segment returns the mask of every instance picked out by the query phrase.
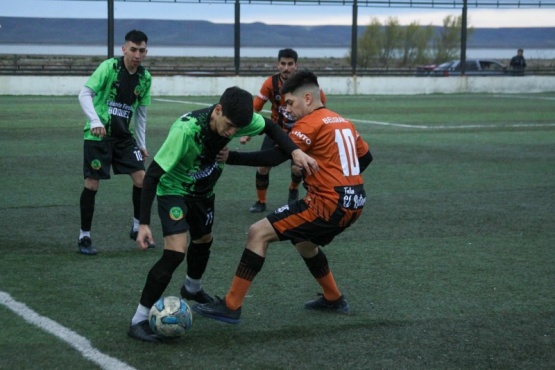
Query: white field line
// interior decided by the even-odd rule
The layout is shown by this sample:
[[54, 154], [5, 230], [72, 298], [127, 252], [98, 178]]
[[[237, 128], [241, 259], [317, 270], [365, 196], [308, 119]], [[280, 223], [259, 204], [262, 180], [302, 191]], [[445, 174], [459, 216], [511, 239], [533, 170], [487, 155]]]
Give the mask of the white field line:
[[94, 348], [88, 340], [69, 329], [46, 317], [40, 315], [22, 303], [16, 301], [7, 293], [0, 291], [0, 305], [4, 306], [23, 318], [26, 321], [57, 337], [68, 344], [82, 354], [82, 356], [98, 365], [100, 368], [108, 370], [134, 370], [136, 369], [119, 360], [106, 355]]
[[[498, 128], [507, 128], [530, 127], [551, 127], [555, 126], [555, 123], [536, 124], [532, 123], [527, 124], [521, 123], [502, 125], [480, 125], [476, 124], [472, 125], [417, 125], [388, 122], [375, 121], [369, 120], [353, 119], [346, 117], [344, 117], [355, 123], [371, 124], [376, 125], [407, 128], [418, 129], [453, 129]], [[167, 99], [153, 99], [157, 101], [175, 103], [208, 106], [213, 104], [188, 101], [184, 101]], [[547, 100], [555, 100], [555, 98], [544, 97]], [[261, 112], [271, 113], [268, 109]], [[498, 97], [504, 97], [506, 96], [499, 95]]]

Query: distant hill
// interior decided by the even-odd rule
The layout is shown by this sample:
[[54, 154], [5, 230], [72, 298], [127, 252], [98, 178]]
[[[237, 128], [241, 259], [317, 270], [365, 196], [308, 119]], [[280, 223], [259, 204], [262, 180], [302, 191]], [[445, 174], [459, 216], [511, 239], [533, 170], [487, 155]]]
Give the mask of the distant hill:
[[[99, 19], [34, 18], [0, 17], [0, 44], [50, 44], [73, 45], [107, 45], [107, 20]], [[234, 24], [211, 23], [207, 21], [145, 20], [129, 20], [115, 19], [115, 43], [119, 44], [127, 31], [134, 28], [143, 30], [149, 37], [149, 44], [163, 46], [234, 46]], [[262, 23], [241, 24], [241, 46], [248, 47], [349, 47], [351, 43], [351, 26], [301, 26], [269, 25]], [[468, 48], [555, 48], [555, 27], [548, 28], [476, 28], [468, 38]], [[358, 36], [362, 35], [366, 25], [358, 25]]]

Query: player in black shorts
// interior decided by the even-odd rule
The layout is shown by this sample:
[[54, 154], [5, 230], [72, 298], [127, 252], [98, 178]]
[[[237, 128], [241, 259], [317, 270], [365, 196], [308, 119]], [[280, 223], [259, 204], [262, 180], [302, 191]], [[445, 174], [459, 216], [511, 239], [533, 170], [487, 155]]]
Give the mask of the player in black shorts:
[[[131, 239], [136, 240], [139, 221], [141, 194], [145, 172], [144, 161], [148, 154], [145, 141], [146, 117], [146, 108], [151, 102], [151, 75], [141, 64], [147, 53], [147, 37], [142, 31], [132, 30], [126, 34], [122, 57], [108, 59], [101, 64], [89, 78], [79, 94], [79, 102], [87, 118], [84, 130], [84, 163], [83, 168], [85, 183], [80, 199], [81, 228], [78, 241], [79, 252], [86, 255], [95, 255], [97, 252], [92, 243], [90, 234], [95, 206], [95, 197], [100, 185], [100, 180], [110, 179], [110, 171], [113, 170], [114, 174], [127, 174], [132, 178], [133, 184], [132, 196], [133, 204], [133, 224], [130, 234]], [[135, 125], [130, 125], [133, 120]]]

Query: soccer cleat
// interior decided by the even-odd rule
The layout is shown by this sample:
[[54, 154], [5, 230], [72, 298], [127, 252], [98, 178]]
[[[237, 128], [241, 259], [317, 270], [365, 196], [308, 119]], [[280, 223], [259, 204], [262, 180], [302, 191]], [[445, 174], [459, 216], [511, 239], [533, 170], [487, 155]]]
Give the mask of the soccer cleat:
[[[133, 230], [133, 227], [130, 232], [130, 239], [133, 239], [131, 240], [136, 241], [138, 235], [138, 231]], [[156, 247], [157, 246], [153, 243], [148, 243], [148, 249], [152, 249]]]
[[320, 297], [314, 300], [309, 301], [305, 303], [305, 309], [321, 311], [330, 312], [334, 312], [342, 314], [349, 315], [350, 313], [350, 307], [343, 295], [338, 299], [334, 301], [327, 301], [322, 294]]
[[266, 204], [259, 201], [258, 201], [250, 207], [249, 211], [253, 213], [257, 213], [264, 212], [266, 209]]
[[148, 320], [143, 320], [134, 325], [130, 325], [128, 329], [128, 334], [131, 338], [147, 342], [156, 343], [162, 342], [162, 338], [155, 334], [150, 327]]
[[288, 205], [289, 204], [298, 200], [299, 196], [299, 190], [297, 189], [289, 189], [288, 201]]
[[225, 299], [222, 299], [216, 296], [216, 299], [212, 302], [207, 303], [203, 304], [198, 304], [191, 306], [192, 310], [201, 315], [224, 322], [232, 324], [236, 324], [240, 322], [241, 307], [235, 310], [231, 310], [226, 306]]
[[96, 249], [92, 246], [92, 242], [90, 237], [86, 236], [78, 240], [78, 244], [79, 252], [85, 255], [96, 255], [97, 253]]
[[191, 293], [187, 291], [184, 285], [182, 285], [180, 291], [181, 297], [188, 300], [193, 300], [201, 304], [213, 302], [215, 299], [208, 294], [202, 289], [199, 291], [195, 293]]

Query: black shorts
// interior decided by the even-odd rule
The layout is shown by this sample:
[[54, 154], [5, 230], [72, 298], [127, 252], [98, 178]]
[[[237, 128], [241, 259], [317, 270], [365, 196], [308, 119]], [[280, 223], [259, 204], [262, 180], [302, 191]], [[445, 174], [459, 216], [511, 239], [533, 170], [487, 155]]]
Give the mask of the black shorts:
[[318, 216], [303, 199], [302, 199], [277, 209], [266, 217], [272, 225], [280, 241], [289, 240], [294, 245], [304, 241], [309, 241], [320, 246], [324, 246], [330, 243], [334, 238], [355, 222], [362, 210], [357, 211], [356, 217], [351, 217], [350, 222], [346, 224], [341, 222], [348, 212], [338, 208], [329, 221]]
[[102, 179], [110, 179], [110, 172], [112, 167], [114, 174], [128, 174], [145, 170], [142, 152], [141, 151], [132, 137], [120, 140], [111, 138], [100, 141], [88, 140], [84, 140], [84, 155], [83, 172], [85, 178]]
[[195, 199], [182, 196], [157, 196], [158, 208], [158, 213], [161, 221], [163, 236], [185, 233], [189, 230], [191, 240], [195, 240], [212, 232], [212, 227], [214, 220], [214, 207], [215, 195], [210, 196], [212, 197]]

